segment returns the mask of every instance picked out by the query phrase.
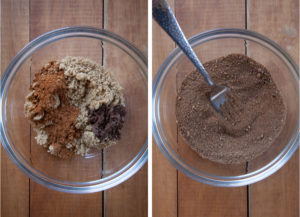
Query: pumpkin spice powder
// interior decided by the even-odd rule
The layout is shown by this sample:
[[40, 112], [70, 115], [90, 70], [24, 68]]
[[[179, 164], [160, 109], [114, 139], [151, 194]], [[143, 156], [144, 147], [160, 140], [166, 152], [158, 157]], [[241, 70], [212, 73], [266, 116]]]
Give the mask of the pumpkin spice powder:
[[64, 75], [64, 71], [59, 69], [59, 64], [55, 61], [51, 61], [39, 71], [36, 73], [33, 81], [33, 85], [29, 89], [33, 92], [28, 98], [35, 106], [30, 109], [30, 119], [36, 120], [32, 123], [37, 127], [42, 126], [44, 131], [47, 133], [48, 137], [47, 148], [51, 145], [59, 157], [63, 158], [67, 158], [72, 155], [72, 151], [66, 148], [63, 144], [70, 142], [75, 138], [79, 138], [81, 136], [81, 132], [75, 128], [76, 120], [79, 114], [80, 110], [74, 106], [70, 105], [66, 96], [67, 89]]

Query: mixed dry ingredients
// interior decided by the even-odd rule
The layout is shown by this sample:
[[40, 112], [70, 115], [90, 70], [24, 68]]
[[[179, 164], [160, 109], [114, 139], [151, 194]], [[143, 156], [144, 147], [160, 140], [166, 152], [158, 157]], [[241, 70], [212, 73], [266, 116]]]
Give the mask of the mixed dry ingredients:
[[178, 93], [176, 105], [176, 113], [179, 131], [194, 151], [195, 150], [201, 157], [217, 162], [227, 164], [238, 164], [250, 161], [265, 152], [272, 144], [279, 135], [285, 123], [287, 111], [282, 98], [268, 70], [262, 65], [245, 55], [233, 54], [204, 63], [204, 67], [218, 85], [224, 85], [230, 88], [231, 92], [228, 95], [228, 100], [221, 108], [222, 115], [217, 112], [210, 103], [209, 98], [211, 89], [198, 71], [194, 71], [187, 75], [182, 83]]
[[124, 123], [124, 117], [126, 113], [124, 99], [121, 85], [103, 67], [88, 59], [80, 57], [65, 57], [63, 60], [51, 61], [35, 74], [33, 83], [30, 87], [30, 92], [26, 99], [24, 107], [25, 111], [25, 115], [30, 121], [37, 134], [36, 139], [37, 143], [47, 149], [49, 153], [64, 159], [76, 154], [84, 156], [92, 149], [101, 149], [109, 146], [115, 143], [120, 137], [120, 131]]

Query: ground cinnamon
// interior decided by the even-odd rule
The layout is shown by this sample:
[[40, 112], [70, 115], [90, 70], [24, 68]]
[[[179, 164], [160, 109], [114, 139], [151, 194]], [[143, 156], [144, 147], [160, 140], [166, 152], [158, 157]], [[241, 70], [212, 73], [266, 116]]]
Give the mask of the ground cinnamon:
[[46, 147], [47, 148], [51, 145], [51, 152], [56, 155], [62, 158], [69, 158], [74, 152], [66, 147], [67, 144], [71, 142], [75, 138], [80, 138], [80, 131], [75, 128], [76, 120], [79, 114], [79, 109], [69, 103], [66, 95], [67, 91], [67, 88], [63, 70], [59, 69], [59, 64], [55, 61], [51, 61], [39, 71], [36, 74], [30, 89], [32, 94], [27, 98], [33, 105], [31, 110], [29, 110], [29, 118], [36, 127], [44, 128], [42, 129], [47, 133], [48, 137]]

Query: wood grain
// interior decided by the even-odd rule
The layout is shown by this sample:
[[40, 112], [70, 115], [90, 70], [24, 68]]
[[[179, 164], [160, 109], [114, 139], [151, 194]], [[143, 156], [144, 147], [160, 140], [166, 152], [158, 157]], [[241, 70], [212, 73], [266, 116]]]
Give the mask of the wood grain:
[[[133, 152], [137, 151], [147, 138], [147, 84], [140, 82], [142, 78], [138, 76], [139, 70], [129, 57], [129, 56], [115, 48], [107, 43], [104, 43], [104, 67], [111, 71], [114, 76], [120, 83], [123, 88], [123, 92], [127, 111], [126, 120], [122, 133], [121, 139], [115, 147], [110, 147], [104, 151], [104, 171], [109, 171], [118, 165], [120, 161], [127, 158], [131, 158]], [[147, 0], [128, 0], [125, 5], [123, 0], [119, 0], [111, 1], [105, 0], [105, 8], [104, 25], [105, 29], [114, 32], [132, 43], [146, 55], [147, 51]], [[122, 216], [135, 217], [140, 217], [147, 216], [147, 163], [138, 173], [125, 182], [116, 187], [105, 192], [104, 196], [105, 216], [114, 217]]]
[[105, 216], [112, 217], [126, 216], [131, 217], [146, 217], [148, 212], [147, 207], [148, 202], [147, 197], [147, 165], [146, 163], [142, 169], [136, 174], [125, 182], [119, 185], [114, 188], [107, 190], [104, 197], [105, 201]]
[[[258, 217], [262, 216], [267, 217], [275, 216], [280, 217], [299, 217], [299, 149], [285, 166], [272, 176], [260, 182], [250, 186], [250, 217]], [[248, 0], [248, 28], [263, 34], [282, 46], [294, 59], [299, 64], [299, 0], [291, 0], [281, 1], [277, 0], [265, 1], [258, 1]], [[251, 53], [251, 45], [249, 48]]]
[[[64, 1], [55, 0], [57, 1], [47, 0], [45, 1], [31, 0], [30, 6], [30, 40], [44, 33], [54, 29], [67, 26], [82, 25], [87, 25], [102, 28], [103, 6], [101, 1], [74, 1], [70, 0]], [[102, 216], [102, 193], [97, 193], [85, 195], [80, 195], [66, 194], [48, 189], [30, 180], [30, 217], [41, 216]], [[31, 153], [32, 164], [41, 170], [45, 171], [53, 177], [59, 176], [63, 179], [69, 179], [66, 177], [71, 177], [75, 180], [80, 180], [81, 178], [92, 176], [92, 171], [101, 171], [101, 156], [95, 158], [89, 159], [89, 166], [84, 170], [82, 165], [86, 164], [86, 159], [80, 159], [62, 162], [48, 155], [42, 147], [36, 145], [34, 137], [32, 138]], [[60, 42], [45, 48], [32, 57], [31, 73], [33, 74], [51, 59], [58, 59], [68, 55], [81, 56], [86, 56], [101, 64], [102, 58], [102, 49], [100, 43], [86, 39], [78, 39], [74, 38], [66, 41]]]
[[[153, 217], [163, 217], [167, 216], [170, 217], [174, 217], [178, 216], [177, 213], [177, 171], [167, 160], [163, 155], [156, 144], [153, 138], [153, 144], [152, 148], [153, 156], [153, 177], [152, 175], [153, 188], [152, 192], [153, 198]], [[153, 19], [152, 21], [153, 25], [152, 42], [152, 60], [153, 78], [164, 60], [168, 55], [175, 47], [175, 44], [169, 37], [158, 25]], [[174, 0], [167, 1], [174, 11]], [[176, 128], [172, 130], [177, 131], [175, 124], [170, 127]], [[176, 95], [176, 92], [172, 93]]]
[[[1, 75], [9, 63], [16, 54], [29, 40], [29, 1], [27, 0], [15, 1], [5, 0], [1, 2]], [[22, 217], [29, 216], [29, 180], [11, 161], [2, 147], [1, 148], [1, 216], [18, 216]], [[24, 86], [28, 86], [30, 81], [29, 78], [28, 73], [25, 72], [20, 76], [14, 85], [20, 86], [19, 92], [20, 96], [18, 97], [25, 97], [24, 92], [25, 94]], [[23, 144], [29, 148], [30, 144], [30, 137], [29, 124], [24, 121], [17, 123], [21, 125], [17, 128], [24, 131], [24, 134], [22, 135], [23, 141], [14, 141], [17, 142], [23, 142]], [[27, 64], [21, 70], [29, 70], [31, 65]], [[15, 105], [22, 108], [21, 102], [15, 100]], [[25, 155], [30, 154], [27, 151]], [[24, 83], [28, 85], [22, 85]]]
[[[267, 179], [249, 187], [247, 200], [247, 187], [229, 189], [217, 188], [201, 184], [192, 180], [178, 172], [178, 212], [177, 216], [249, 216], [253, 217], [264, 216], [289, 216], [294, 217], [299, 216], [299, 150], [288, 163], [279, 171]], [[245, 2], [231, 1], [225, 3], [218, 1], [183, 1], [175, 0], [175, 14], [187, 37], [208, 29], [220, 27], [233, 27], [244, 28], [246, 27], [264, 34], [280, 44], [298, 61], [299, 55], [299, 2], [293, 0], [283, 1], [265, 1], [249, 0]], [[170, 207], [176, 207], [176, 202], [174, 205], [168, 201], [174, 201], [174, 192], [162, 191], [166, 194], [162, 198], [165, 200], [166, 208], [158, 203], [155, 209], [155, 200], [159, 198], [157, 195], [161, 195], [159, 191], [165, 188], [159, 189], [160, 179], [155, 177], [155, 170], [168, 166], [161, 166], [155, 165], [155, 161], [161, 162], [161, 156], [155, 152], [155, 148], [153, 148], [153, 180], [154, 204], [153, 209], [156, 216], [167, 216], [165, 211]], [[193, 162], [196, 157], [190, 153], [189, 149], [184, 147], [182, 139], [179, 134], [178, 140], [180, 147], [179, 151], [183, 156], [187, 153], [190, 157], [189, 161]], [[208, 55], [222, 55], [222, 49], [223, 45], [208, 48], [213, 50], [216, 49], [221, 53], [210, 51], [204, 54], [199, 54], [200, 58], [204, 58]], [[187, 66], [180, 66], [178, 69], [177, 85], [180, 85], [185, 73]], [[155, 63], [155, 58], [159, 58], [160, 52], [155, 51], [156, 46], [153, 41], [153, 63]], [[153, 25], [154, 39], [157, 26]], [[166, 177], [167, 169], [160, 172]], [[210, 167], [213, 165], [200, 161], [206, 166]], [[175, 178], [172, 179], [166, 182], [174, 183]], [[247, 211], [247, 202], [249, 206], [248, 214]], [[159, 190], [155, 190], [157, 184]], [[248, 19], [246, 23], [245, 15]], [[177, 214], [172, 213], [172, 217]]]
[[[6, 156], [5, 152], [1, 152], [1, 178], [2, 182], [1, 189], [1, 203], [2, 207], [1, 214], [8, 217], [13, 216], [103, 216], [107, 214], [107, 216], [147, 216], [147, 164], [133, 177], [123, 184], [114, 189], [107, 192], [105, 204], [102, 199], [103, 192], [87, 195], [72, 195], [50, 190], [30, 180], [18, 170]], [[20, 1], [1, 1], [1, 68], [2, 72], [15, 54], [30, 40], [48, 31], [61, 27], [77, 25], [88, 25], [103, 28], [103, 21], [104, 1], [95, 0], [87, 1], [72, 0], [62, 1], [53, 1], [24, 0]], [[119, 34], [135, 44], [138, 48], [147, 53], [147, 1], [131, 1], [125, 4], [121, 1], [105, 1], [107, 12], [107, 26], [110, 30]], [[85, 43], [80, 47], [73, 38], [70, 42], [58, 43], [50, 48], [44, 48], [32, 57], [32, 64], [27, 65], [32, 74], [51, 58], [56, 59], [68, 55], [76, 55], [87, 56], [102, 64], [102, 43]], [[49, 159], [50, 157], [37, 145], [32, 137], [30, 141], [29, 132], [27, 138], [28, 144], [28, 155], [30, 149], [32, 163], [41, 170], [45, 169], [48, 174], [64, 176], [61, 172], [70, 167], [70, 163], [66, 162], [62, 165], [55, 168], [58, 163]], [[30, 76], [25, 76], [24, 79], [19, 78], [24, 90], [20, 98], [24, 99], [30, 82]], [[106, 174], [101, 173], [102, 161], [101, 156], [85, 170], [95, 167], [101, 176]], [[78, 179], [89, 175], [87, 171], [83, 170], [73, 179]], [[106, 156], [111, 159], [117, 159], [117, 155]], [[147, 103], [140, 99], [141, 103], [147, 108]], [[26, 122], [19, 126], [27, 129]], [[105, 207], [106, 213], [104, 213], [103, 204]], [[24, 82], [29, 83], [24, 86]], [[144, 119], [147, 120], [147, 114]]]
[[[180, 173], [178, 175], [178, 216], [247, 216], [247, 191], [246, 187], [235, 188], [229, 189], [212, 187], [195, 181]], [[177, 0], [175, 3], [176, 16], [186, 36], [190, 37], [201, 32], [214, 28], [229, 27], [244, 28], [245, 24], [245, 5], [243, 1], [234, 0], [228, 1], [215, 1], [181, 1]], [[179, 152], [184, 158], [189, 159], [189, 163], [193, 165], [198, 165], [208, 170], [220, 170], [217, 166], [205, 160], [201, 160], [201, 165], [198, 158], [187, 157], [192, 156], [190, 152], [190, 148], [186, 146], [179, 134], [178, 141], [180, 147]], [[199, 55], [200, 59], [204, 61], [222, 56], [228, 46], [222, 42], [215, 46], [204, 47]], [[232, 44], [231, 51], [244, 53], [244, 46], [241, 44]], [[183, 68], [178, 73], [177, 85], [179, 86], [183, 77]], [[244, 170], [244, 167], [235, 169], [238, 171]]]

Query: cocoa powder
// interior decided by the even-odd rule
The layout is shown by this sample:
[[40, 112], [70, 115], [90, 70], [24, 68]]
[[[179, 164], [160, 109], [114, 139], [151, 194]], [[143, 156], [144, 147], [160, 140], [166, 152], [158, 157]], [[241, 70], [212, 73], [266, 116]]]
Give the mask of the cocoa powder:
[[179, 130], [182, 135], [190, 146], [194, 150], [201, 156], [216, 162], [228, 164], [237, 164], [246, 162], [254, 159], [263, 153], [269, 148], [280, 133], [285, 123], [286, 117], [286, 109], [281, 96], [271, 77], [270, 73], [265, 67], [246, 56], [237, 54], [233, 54], [204, 63], [204, 66], [216, 84], [228, 86], [232, 90], [228, 95], [228, 101], [221, 108], [222, 116], [211, 106], [209, 99], [211, 89], [205, 82], [203, 78], [198, 71], [191, 72], [184, 80], [179, 90], [176, 105], [176, 114]]
[[98, 109], [89, 111], [88, 123], [92, 126], [92, 130], [93, 132], [97, 137], [100, 141], [100, 142], [106, 139], [112, 139], [110, 140], [120, 139], [121, 136], [120, 131], [123, 126], [124, 122], [124, 118], [126, 113], [125, 107], [121, 105], [111, 106], [103, 105]]
[[39, 71], [36, 73], [33, 81], [33, 85], [30, 86], [31, 93], [27, 98], [33, 105], [29, 111], [29, 118], [34, 126], [42, 128], [48, 135], [47, 144], [43, 147], [47, 148], [51, 146], [52, 153], [62, 158], [69, 158], [74, 152], [66, 147], [66, 144], [72, 142], [74, 138], [80, 138], [80, 131], [75, 128], [76, 120], [79, 114], [80, 110], [74, 106], [70, 105], [66, 96], [67, 88], [63, 70], [59, 69], [59, 64], [55, 61], [51, 61]]

